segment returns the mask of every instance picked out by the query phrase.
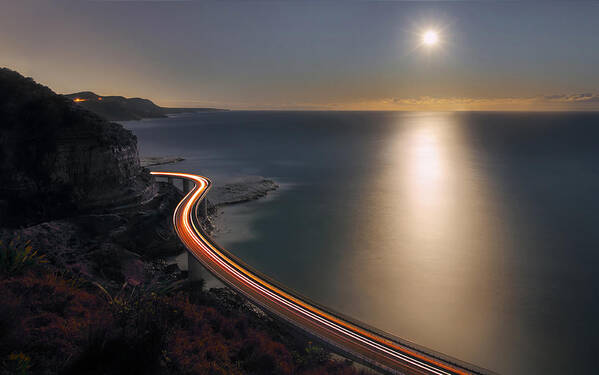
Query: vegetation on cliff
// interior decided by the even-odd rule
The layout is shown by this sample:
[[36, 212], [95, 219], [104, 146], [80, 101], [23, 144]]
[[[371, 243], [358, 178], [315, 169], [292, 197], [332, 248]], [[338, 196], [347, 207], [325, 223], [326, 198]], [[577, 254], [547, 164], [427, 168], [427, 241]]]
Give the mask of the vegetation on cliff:
[[94, 281], [71, 272], [62, 271], [50, 263], [32, 262], [16, 273], [7, 273], [4, 268], [0, 272], [0, 356], [0, 374], [211, 374], [357, 374], [356, 370], [347, 362], [332, 361], [326, 350], [294, 334], [274, 320], [259, 316], [240, 298], [224, 290], [204, 292], [201, 284], [177, 282], [165, 283], [157, 282], [134, 286], [125, 282], [120, 289], [108, 290]]
[[220, 109], [212, 108], [170, 108], [160, 107], [148, 99], [138, 98], [126, 98], [122, 96], [101, 96], [89, 91], [64, 95], [83, 108], [84, 108], [110, 121], [118, 121], [139, 120], [145, 118], [156, 118], [165, 117], [170, 114], [189, 112], [221, 111]]

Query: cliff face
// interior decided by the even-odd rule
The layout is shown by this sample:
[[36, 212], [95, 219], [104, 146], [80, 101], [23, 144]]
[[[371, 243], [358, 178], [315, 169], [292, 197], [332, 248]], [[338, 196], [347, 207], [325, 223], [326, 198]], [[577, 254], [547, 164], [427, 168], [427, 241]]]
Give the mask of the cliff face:
[[92, 92], [80, 92], [66, 95], [65, 96], [72, 100], [77, 100], [77, 104], [83, 108], [93, 112], [106, 119], [114, 121], [139, 120], [143, 118], [155, 118], [166, 117], [166, 112], [160, 107], [156, 105], [151, 101], [147, 99], [135, 98], [125, 98], [121, 96], [99, 96]]
[[22, 225], [52, 218], [62, 217], [78, 212], [100, 209], [132, 203], [143, 200], [153, 194], [154, 185], [148, 172], [140, 167], [135, 135], [118, 124], [110, 123], [90, 112], [77, 106], [70, 100], [9, 69], [0, 69], [0, 225]]
[[64, 95], [78, 105], [110, 121], [120, 121], [139, 120], [145, 118], [160, 118], [172, 114], [199, 112], [208, 112], [223, 111], [222, 109], [210, 108], [167, 108], [158, 106], [148, 99], [136, 98], [127, 98], [120, 96], [100, 96], [90, 91], [86, 91]]

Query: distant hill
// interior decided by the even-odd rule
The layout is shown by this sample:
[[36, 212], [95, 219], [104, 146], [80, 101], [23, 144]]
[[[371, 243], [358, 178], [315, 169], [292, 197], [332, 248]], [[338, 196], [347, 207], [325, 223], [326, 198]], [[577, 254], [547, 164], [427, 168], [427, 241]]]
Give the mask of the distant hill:
[[165, 117], [170, 114], [194, 112], [222, 111], [222, 109], [210, 108], [167, 108], [158, 106], [148, 99], [136, 98], [127, 98], [120, 96], [100, 96], [92, 92], [87, 91], [64, 95], [84, 108], [110, 121], [116, 121], [139, 120], [143, 118], [156, 118]]

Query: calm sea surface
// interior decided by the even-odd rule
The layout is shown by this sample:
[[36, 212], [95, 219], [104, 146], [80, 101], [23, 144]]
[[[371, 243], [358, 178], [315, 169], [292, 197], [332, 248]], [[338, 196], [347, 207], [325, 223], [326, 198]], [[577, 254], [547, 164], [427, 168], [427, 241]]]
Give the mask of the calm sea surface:
[[504, 374], [558, 374], [595, 373], [599, 342], [599, 114], [323, 112], [239, 112], [235, 111], [124, 123], [137, 134], [142, 156], [183, 156], [187, 161], [155, 169], [198, 173], [210, 177], [218, 184], [240, 175], [260, 175], [272, 178], [283, 187], [265, 199], [224, 209], [223, 228], [216, 240], [256, 268], [327, 306], [401, 337], [430, 348]]

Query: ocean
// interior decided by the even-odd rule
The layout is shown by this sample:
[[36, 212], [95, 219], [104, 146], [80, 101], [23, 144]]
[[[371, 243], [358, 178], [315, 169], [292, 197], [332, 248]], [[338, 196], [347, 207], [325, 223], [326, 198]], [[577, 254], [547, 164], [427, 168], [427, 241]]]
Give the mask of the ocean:
[[137, 135], [141, 156], [182, 156], [185, 161], [152, 169], [203, 174], [219, 185], [237, 176], [258, 175], [274, 179], [281, 187], [264, 199], [224, 208], [219, 218], [220, 230], [215, 236], [218, 242], [259, 270], [326, 306], [410, 341], [503, 374], [533, 374], [596, 373], [595, 356], [599, 351], [599, 113], [367, 112], [321, 112], [234, 111], [228, 112], [187, 114], [175, 117], [122, 123]]

